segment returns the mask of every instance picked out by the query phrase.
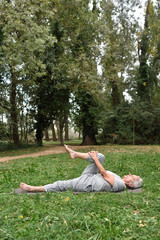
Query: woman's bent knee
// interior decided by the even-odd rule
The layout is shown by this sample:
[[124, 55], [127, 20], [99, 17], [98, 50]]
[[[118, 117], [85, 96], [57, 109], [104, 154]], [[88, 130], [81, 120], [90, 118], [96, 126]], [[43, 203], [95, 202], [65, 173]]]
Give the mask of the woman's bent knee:
[[99, 161], [102, 165], [103, 161], [104, 163], [105, 157], [102, 153], [98, 153], [98, 154], [97, 156]]
[[[102, 153], [98, 153], [97, 156], [98, 159], [101, 164], [104, 162], [105, 158], [105, 157]], [[93, 163], [94, 161], [90, 155], [89, 154], [87, 159], [86, 159], [88, 162]]]

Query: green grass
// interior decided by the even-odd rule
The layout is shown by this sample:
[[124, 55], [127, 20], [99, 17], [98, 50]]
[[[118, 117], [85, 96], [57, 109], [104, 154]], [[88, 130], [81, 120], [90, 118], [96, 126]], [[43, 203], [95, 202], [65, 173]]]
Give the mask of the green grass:
[[87, 165], [85, 161], [77, 159], [71, 160], [67, 154], [61, 154], [22, 159], [11, 161], [7, 163], [0, 163], [0, 239], [34, 239], [76, 240], [80, 239], [87, 240], [102, 240], [137, 239], [156, 240], [160, 239], [159, 226], [159, 177], [160, 169], [159, 164], [160, 154], [156, 153], [146, 153], [126, 152], [106, 153], [106, 148], [105, 146], [100, 149], [106, 156], [104, 167], [122, 176], [129, 172], [139, 175], [143, 178], [144, 182], [143, 187], [143, 192], [140, 194], [127, 193], [123, 194], [105, 193], [86, 193], [78, 195], [74, 195], [71, 191], [60, 193], [53, 193], [38, 195], [8, 195], [12, 190], [19, 187], [19, 182], [22, 181], [32, 185], [42, 185], [53, 182], [57, 180], [68, 179], [78, 177]]

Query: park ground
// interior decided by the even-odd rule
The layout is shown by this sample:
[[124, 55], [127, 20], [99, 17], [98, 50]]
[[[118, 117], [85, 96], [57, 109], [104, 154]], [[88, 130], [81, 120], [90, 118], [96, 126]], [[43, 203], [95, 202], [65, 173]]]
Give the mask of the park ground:
[[110, 145], [90, 146], [84, 147], [70, 144], [75, 150], [87, 152], [91, 150], [97, 150], [101, 152], [105, 155], [106, 159], [104, 167], [122, 176], [130, 172], [139, 175], [143, 178], [143, 189], [142, 193], [87, 193], [76, 195], [71, 191], [60, 193], [54, 193], [30, 195], [25, 195], [9, 194], [12, 190], [19, 187], [19, 183], [22, 181], [32, 185], [42, 185], [63, 179], [68, 179], [78, 177], [87, 165], [85, 161], [77, 159], [70, 159], [68, 155], [61, 146], [50, 144], [45, 144], [44, 148], [33, 148], [22, 150], [7, 151], [0, 154], [0, 239], [67, 239], [87, 239], [101, 240], [120, 239], [154, 239], [160, 239], [159, 224], [159, 204], [160, 198], [159, 194], [160, 154], [160, 146], [128, 146]]

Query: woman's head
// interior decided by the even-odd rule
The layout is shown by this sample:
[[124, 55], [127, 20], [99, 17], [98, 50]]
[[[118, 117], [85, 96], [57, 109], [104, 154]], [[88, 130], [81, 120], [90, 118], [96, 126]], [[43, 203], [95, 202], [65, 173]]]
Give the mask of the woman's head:
[[136, 188], [140, 188], [142, 185], [143, 180], [138, 176], [129, 174], [130, 175], [124, 175], [123, 180], [128, 188], [132, 188], [135, 189]]

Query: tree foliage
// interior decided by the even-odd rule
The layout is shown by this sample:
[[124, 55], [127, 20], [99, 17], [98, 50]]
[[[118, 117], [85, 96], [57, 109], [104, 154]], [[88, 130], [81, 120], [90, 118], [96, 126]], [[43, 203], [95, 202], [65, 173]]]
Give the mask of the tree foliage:
[[103, 78], [106, 91], [106, 96], [110, 98], [111, 105], [114, 107], [118, 106], [123, 100], [123, 93], [125, 90], [125, 86], [124, 82], [127, 71], [132, 67], [135, 62], [135, 40], [136, 36], [135, 34], [137, 30], [136, 28], [137, 20], [134, 15], [135, 8], [138, 4], [138, 1], [134, 1], [130, 2], [122, 0], [124, 1], [106, 1], [102, 2], [102, 34], [104, 46], [103, 51], [102, 61], [103, 71]]
[[[72, 0], [16, 0], [12, 1], [2, 0], [0, 4], [0, 116], [4, 116], [0, 122], [1, 135], [10, 136], [10, 140], [17, 144], [23, 141], [28, 142], [28, 134], [35, 131], [35, 137], [38, 144], [42, 146], [43, 133], [53, 122], [57, 123], [61, 144], [63, 144], [63, 130], [68, 121], [69, 116], [74, 126], [82, 132], [83, 137], [82, 144], [97, 144], [96, 136], [100, 133], [105, 141], [112, 141], [120, 143], [138, 144], [143, 143], [156, 143], [160, 142], [159, 129], [160, 85], [159, 81], [160, 59], [160, 9], [157, 1], [146, 0], [144, 15], [144, 27], [140, 27], [135, 11], [141, 7], [138, 0], [129, 1], [125, 0], [92, 1]], [[130, 97], [130, 101], [126, 98], [126, 94]], [[100, 65], [102, 73], [98, 71]]]
[[152, 103], [154, 95], [154, 91], [157, 84], [158, 79], [157, 78], [157, 73], [158, 75], [160, 69], [159, 42], [159, 36], [160, 38], [159, 31], [159, 26], [160, 20], [158, 14], [160, 14], [158, 12], [155, 7], [154, 9], [153, 2], [149, 0], [147, 2], [146, 8], [145, 19], [144, 28], [141, 34], [141, 37], [139, 43], [139, 63], [140, 61], [137, 84], [138, 97], [139, 96], [141, 101], [146, 101]]
[[2, 78], [6, 85], [8, 85], [8, 90], [10, 98], [8, 99], [9, 103], [9, 109], [11, 120], [12, 129], [13, 135], [13, 140], [15, 144], [19, 144], [18, 123], [19, 111], [17, 101], [18, 103], [17, 90], [18, 86], [25, 84], [30, 81], [32, 85], [35, 78], [45, 75], [46, 71], [45, 69], [46, 67], [41, 60], [45, 50], [46, 45], [53, 45], [56, 40], [55, 37], [49, 35], [48, 17], [52, 17], [52, 12], [53, 10], [47, 1], [25, 1], [27, 0], [19, 1], [21, 0], [10, 1], [2, 0], [0, 4], [0, 25], [3, 36], [3, 40], [0, 47], [1, 61], [0, 60], [1, 65], [4, 70], [5, 74], [3, 74]]

